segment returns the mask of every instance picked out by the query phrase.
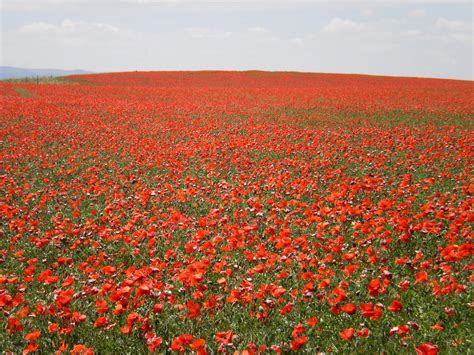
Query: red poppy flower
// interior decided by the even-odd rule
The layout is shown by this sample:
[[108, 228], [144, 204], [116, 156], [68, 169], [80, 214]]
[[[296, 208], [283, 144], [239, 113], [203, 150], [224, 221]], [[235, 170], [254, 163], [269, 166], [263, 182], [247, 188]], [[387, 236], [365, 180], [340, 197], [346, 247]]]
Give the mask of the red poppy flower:
[[416, 353], [419, 355], [435, 355], [438, 353], [438, 349], [437, 346], [431, 343], [423, 343], [425, 344], [418, 345], [416, 348]]
[[25, 340], [29, 341], [33, 341], [37, 339], [41, 334], [41, 331], [39, 330], [35, 330], [37, 331], [34, 331], [25, 335]]
[[402, 309], [403, 308], [401, 303], [400, 300], [396, 299], [390, 304], [391, 305], [387, 308], [389, 312], [400, 312]]
[[291, 350], [297, 350], [301, 348], [304, 344], [306, 344], [308, 339], [307, 336], [304, 336], [296, 338], [292, 341], [290, 346]]
[[340, 338], [343, 340], [349, 340], [353, 338], [354, 336], [354, 328], [347, 328], [345, 329], [339, 333]]

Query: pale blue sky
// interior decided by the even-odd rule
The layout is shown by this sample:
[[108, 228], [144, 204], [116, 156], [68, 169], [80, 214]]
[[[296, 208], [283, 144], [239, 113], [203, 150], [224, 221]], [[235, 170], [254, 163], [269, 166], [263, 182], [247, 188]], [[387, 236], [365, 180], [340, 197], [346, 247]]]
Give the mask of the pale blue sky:
[[128, 0], [123, 1], [55, 0], [1, 0], [1, 65], [35, 68], [83, 69], [97, 71], [214, 69], [239, 70], [253, 69], [376, 74], [473, 79], [473, 6], [471, 1], [336, 1], [254, 1]]

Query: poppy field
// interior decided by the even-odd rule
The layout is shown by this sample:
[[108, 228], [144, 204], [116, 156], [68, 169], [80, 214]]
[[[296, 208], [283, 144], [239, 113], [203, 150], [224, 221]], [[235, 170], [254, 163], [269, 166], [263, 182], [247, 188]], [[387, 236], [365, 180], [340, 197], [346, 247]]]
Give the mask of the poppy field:
[[469, 353], [474, 345], [473, 254], [474, 196], [473, 151], [474, 83], [470, 81], [280, 72], [135, 72], [71, 76], [52, 83], [0, 82], [1, 165], [0, 180], [0, 348], [4, 353], [75, 354], [142, 353], [285, 353], [289, 352], [421, 354]]

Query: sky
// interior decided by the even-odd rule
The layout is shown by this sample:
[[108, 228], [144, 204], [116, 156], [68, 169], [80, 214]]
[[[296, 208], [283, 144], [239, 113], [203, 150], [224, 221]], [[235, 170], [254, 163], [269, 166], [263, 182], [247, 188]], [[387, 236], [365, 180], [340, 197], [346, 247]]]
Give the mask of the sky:
[[0, 65], [33, 68], [80, 69], [100, 72], [144, 70], [265, 70], [378, 74], [387, 75], [447, 78], [473, 80], [473, 1], [440, 0], [430, 1], [347, 0], [343, 1], [288, 1], [262, 0], [258, 1], [126, 0], [0, 0], [1, 21], [0, 54]]

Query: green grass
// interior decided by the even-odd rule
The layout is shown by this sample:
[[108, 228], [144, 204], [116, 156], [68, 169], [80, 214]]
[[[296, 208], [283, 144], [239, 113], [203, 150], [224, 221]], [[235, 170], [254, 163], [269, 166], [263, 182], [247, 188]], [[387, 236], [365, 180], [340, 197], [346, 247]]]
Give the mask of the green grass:
[[2, 82], [13, 83], [18, 83], [39, 84], [75, 84], [75, 82], [65, 77], [47, 76], [31, 76], [33, 77], [18, 78], [1, 80]]
[[24, 88], [20, 87], [16, 87], [15, 86], [14, 91], [23, 97], [27, 98], [36, 96], [35, 95], [35, 94], [31, 92]]

